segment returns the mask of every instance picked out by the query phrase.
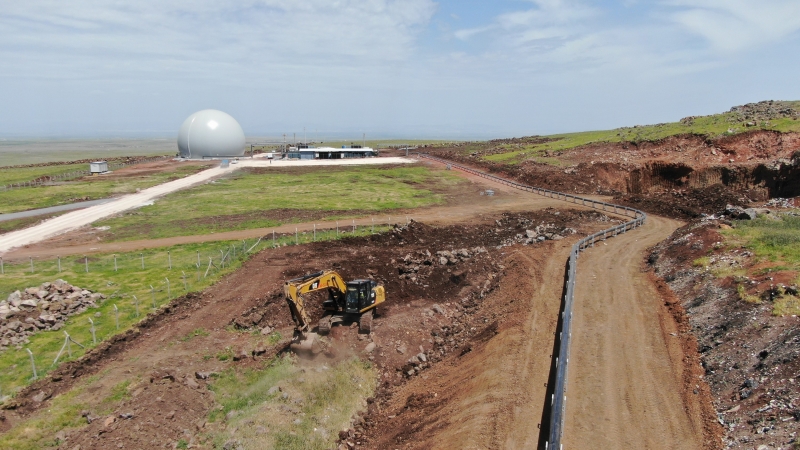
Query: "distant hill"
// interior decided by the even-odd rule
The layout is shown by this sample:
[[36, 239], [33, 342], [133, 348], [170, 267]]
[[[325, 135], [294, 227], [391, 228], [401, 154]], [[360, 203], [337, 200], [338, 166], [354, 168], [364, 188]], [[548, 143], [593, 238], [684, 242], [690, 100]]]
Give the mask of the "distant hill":
[[534, 136], [511, 140], [497, 140], [491, 154], [482, 155], [483, 159], [497, 162], [514, 163], [529, 159], [547, 158], [558, 155], [560, 151], [592, 143], [611, 142], [628, 142], [657, 141], [671, 136], [684, 134], [699, 135], [711, 138], [727, 136], [752, 130], [772, 130], [782, 132], [800, 132], [800, 101], [774, 101], [770, 100], [733, 107], [727, 112], [705, 116], [694, 116], [686, 117], [677, 122], [619, 128], [611, 130], [592, 131], [541, 136]]

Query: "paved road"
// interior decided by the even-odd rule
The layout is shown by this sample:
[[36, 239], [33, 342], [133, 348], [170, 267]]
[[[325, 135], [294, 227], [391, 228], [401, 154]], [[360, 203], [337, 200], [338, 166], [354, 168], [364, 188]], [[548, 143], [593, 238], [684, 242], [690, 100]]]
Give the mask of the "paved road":
[[111, 201], [114, 199], [98, 199], [100, 200], [95, 200], [80, 202], [69, 204], [37, 209], [12, 213], [0, 214], [0, 222], [19, 219], [23, 218], [32, 217], [85, 208], [106, 203]]
[[226, 168], [215, 167], [181, 179], [169, 182], [143, 190], [137, 193], [124, 196], [103, 204], [68, 213], [31, 227], [0, 235], [0, 255], [4, 254], [13, 248], [31, 244], [48, 238], [92, 223], [108, 216], [139, 207], [161, 196], [205, 182], [209, 180], [232, 172], [243, 167], [280, 167], [303, 166], [384, 164], [394, 164], [415, 162], [411, 159], [391, 157], [387, 158], [372, 158], [337, 160], [277, 161], [270, 161], [261, 159], [243, 160]]

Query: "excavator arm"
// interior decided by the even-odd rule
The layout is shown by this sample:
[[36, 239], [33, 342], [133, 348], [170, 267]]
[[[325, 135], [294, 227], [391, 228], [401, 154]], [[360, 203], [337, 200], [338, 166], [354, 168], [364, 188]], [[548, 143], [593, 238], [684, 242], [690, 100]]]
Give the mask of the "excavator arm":
[[284, 287], [285, 297], [291, 311], [293, 319], [296, 325], [296, 331], [303, 333], [310, 331], [311, 326], [311, 322], [307, 312], [303, 294], [327, 289], [332, 297], [338, 297], [346, 294], [346, 283], [342, 277], [336, 271], [322, 271], [286, 281]]

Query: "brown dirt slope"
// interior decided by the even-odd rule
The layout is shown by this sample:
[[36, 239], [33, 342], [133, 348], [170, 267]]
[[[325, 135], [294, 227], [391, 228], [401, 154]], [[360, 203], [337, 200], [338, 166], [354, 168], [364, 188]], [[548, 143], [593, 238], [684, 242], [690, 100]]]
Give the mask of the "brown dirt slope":
[[396, 389], [387, 400], [372, 411], [376, 416], [367, 433], [366, 448], [392, 448], [447, 449], [454, 448], [473, 449], [536, 448], [539, 444], [540, 423], [547, 396], [546, 389], [551, 363], [552, 340], [560, 303], [561, 285], [547, 281], [563, 279], [563, 262], [569, 253], [570, 242], [559, 241], [539, 248], [513, 248], [505, 260], [504, 276], [500, 288], [484, 300], [477, 315], [463, 320], [467, 326], [482, 329], [466, 346], [423, 375]]

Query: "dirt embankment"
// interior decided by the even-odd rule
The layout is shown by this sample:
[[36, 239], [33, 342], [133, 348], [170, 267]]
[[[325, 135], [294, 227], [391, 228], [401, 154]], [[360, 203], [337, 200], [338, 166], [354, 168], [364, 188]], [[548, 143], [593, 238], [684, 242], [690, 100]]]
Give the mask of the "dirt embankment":
[[[796, 277], [778, 268], [772, 271], [768, 262], [756, 262], [752, 253], [743, 248], [728, 248], [721, 245], [724, 240], [718, 230], [727, 226], [723, 220], [696, 221], [680, 229], [653, 250], [649, 262], [681, 301], [674, 310], [686, 315], [691, 332], [696, 338], [705, 379], [710, 386], [718, 421], [724, 429], [726, 447], [735, 449], [774, 448], [795, 448], [800, 427], [800, 382], [797, 378], [800, 368], [800, 319], [795, 316], [773, 316], [774, 301], [771, 295], [779, 293], [777, 287], [792, 284]], [[760, 298], [755, 293], [761, 293], [769, 298]]]
[[642, 208], [649, 212], [677, 218], [690, 218], [717, 211], [720, 204], [729, 203], [742, 204], [774, 197], [792, 197], [800, 195], [800, 134], [765, 131], [753, 131], [714, 139], [692, 135], [674, 136], [657, 141], [590, 144], [546, 156], [557, 156], [565, 165], [555, 165], [527, 161], [514, 165], [494, 163], [480, 159], [483, 154], [479, 150], [468, 155], [456, 148], [425, 149], [442, 157], [482, 167], [487, 170], [530, 184], [564, 192], [615, 195], [619, 202]]

